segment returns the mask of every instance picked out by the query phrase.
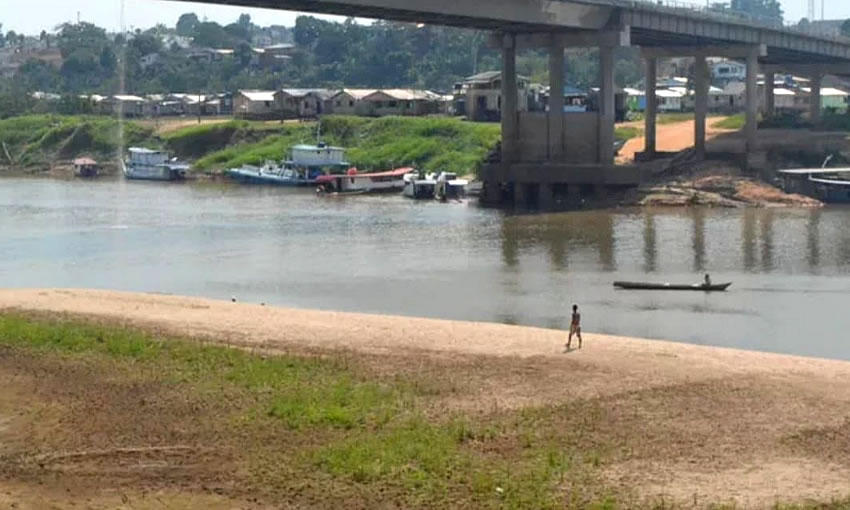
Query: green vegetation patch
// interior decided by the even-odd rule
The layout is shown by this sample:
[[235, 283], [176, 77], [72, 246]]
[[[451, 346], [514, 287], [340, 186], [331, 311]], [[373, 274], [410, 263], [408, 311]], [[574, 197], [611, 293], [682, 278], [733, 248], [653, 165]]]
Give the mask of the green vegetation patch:
[[120, 122], [116, 119], [107, 117], [43, 115], [34, 115], [0, 120], [0, 142], [4, 147], [0, 154], [0, 162], [24, 167], [46, 164], [57, 159], [70, 159], [84, 154], [100, 158], [111, 158], [120, 153], [125, 147], [135, 145], [157, 146], [152, 130], [131, 122]]
[[[321, 139], [330, 144], [346, 147], [349, 161], [363, 171], [388, 169], [405, 166], [413, 166], [429, 171], [451, 171], [463, 174], [474, 172], [500, 138], [500, 125], [473, 123], [449, 118], [421, 118], [387, 117], [378, 119], [338, 116], [330, 116], [322, 119], [320, 129]], [[291, 147], [299, 143], [315, 143], [318, 128], [313, 124], [287, 124], [280, 126], [253, 123], [242, 125], [243, 135], [238, 143], [207, 154], [194, 163], [194, 169], [205, 171], [222, 170], [248, 164], [260, 165], [267, 160], [282, 160]], [[167, 140], [172, 147], [178, 139], [183, 146], [195, 144], [200, 148], [205, 147], [203, 139], [217, 136], [209, 125], [207, 131], [192, 127], [193, 132], [177, 131]], [[234, 128], [224, 124], [217, 133]], [[262, 138], [255, 142], [248, 141], [252, 136]], [[247, 132], [257, 129], [261, 131], [248, 136]], [[217, 141], [226, 136], [218, 136]]]
[[718, 121], [713, 124], [714, 127], [720, 129], [735, 130], [739, 130], [743, 129], [746, 124], [746, 118], [744, 114], [737, 114]]

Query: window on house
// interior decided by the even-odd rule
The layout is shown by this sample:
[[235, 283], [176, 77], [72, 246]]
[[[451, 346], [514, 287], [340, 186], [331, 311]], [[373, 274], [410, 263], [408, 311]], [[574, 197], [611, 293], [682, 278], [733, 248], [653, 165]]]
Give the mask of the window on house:
[[341, 101], [337, 100], [335, 103], [335, 106], [340, 107], [341, 105]]
[[269, 108], [270, 106], [271, 108], [271, 102], [269, 101], [265, 101], [264, 103], [265, 107]]
[[355, 101], [351, 100], [349, 102], [349, 107], [354, 107], [354, 102]]
[[398, 106], [398, 105], [397, 101], [389, 101], [388, 103], [389, 107], [394, 108]]

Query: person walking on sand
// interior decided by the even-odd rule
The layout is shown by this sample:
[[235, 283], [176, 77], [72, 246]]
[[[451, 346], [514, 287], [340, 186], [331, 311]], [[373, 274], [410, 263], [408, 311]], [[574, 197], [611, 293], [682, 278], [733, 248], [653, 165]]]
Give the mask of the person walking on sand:
[[580, 350], [582, 346], [581, 325], [581, 316], [578, 310], [578, 306], [574, 304], [572, 307], [572, 311], [569, 335], [568, 337], [567, 350], [571, 349], [571, 344], [573, 336], [576, 335], [578, 339], [579, 345]]

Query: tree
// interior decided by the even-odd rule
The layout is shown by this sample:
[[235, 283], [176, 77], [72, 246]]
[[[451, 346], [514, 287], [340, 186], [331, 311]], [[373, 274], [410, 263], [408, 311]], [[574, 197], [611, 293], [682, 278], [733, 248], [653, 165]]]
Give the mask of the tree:
[[781, 24], [783, 20], [784, 13], [778, 0], [731, 0], [730, 10], [741, 14], [755, 20]]
[[178, 35], [189, 37], [194, 36], [195, 31], [200, 22], [198, 16], [194, 13], [185, 13], [179, 17], [175, 27]]

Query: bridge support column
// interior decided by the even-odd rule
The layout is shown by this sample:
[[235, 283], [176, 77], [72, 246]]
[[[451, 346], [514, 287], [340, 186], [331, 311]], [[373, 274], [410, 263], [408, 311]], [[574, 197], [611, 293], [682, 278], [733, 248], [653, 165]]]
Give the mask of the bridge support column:
[[705, 158], [706, 152], [706, 121], [708, 106], [709, 74], [706, 56], [697, 56], [695, 62], [695, 137], [695, 151], [697, 159], [701, 160]]
[[514, 203], [515, 208], [524, 208], [528, 207], [529, 196], [528, 193], [528, 184], [519, 182], [513, 183]]
[[599, 164], [613, 166], [614, 160], [615, 104], [614, 61], [614, 48], [610, 46], [603, 46], [599, 48], [600, 56], [600, 81], [599, 104]]
[[564, 103], [564, 47], [560, 41], [553, 40], [549, 49], [549, 73], [550, 87], [548, 121], [549, 134], [548, 147], [549, 159], [558, 161], [564, 158], [564, 141], [563, 137], [564, 121], [563, 115]]
[[502, 161], [509, 163], [517, 160], [518, 110], [518, 96], [516, 62], [516, 34], [506, 33], [503, 38], [502, 53], [501, 111], [502, 148]]
[[759, 108], [758, 101], [757, 76], [758, 72], [758, 51], [752, 51], [747, 55], [746, 62], [746, 126], [745, 130], [746, 136], [746, 147], [747, 153], [751, 153], [755, 151], [757, 147], [757, 116]]
[[657, 150], [656, 137], [657, 96], [656, 92], [657, 72], [657, 57], [645, 57], [645, 95], [646, 99], [645, 114], [645, 154], [650, 158], [654, 156]]
[[539, 185], [538, 198], [538, 207], [542, 210], [549, 210], [553, 209], [555, 204], [554, 195], [554, 184], [542, 183]]
[[764, 113], [766, 118], [771, 118], [775, 116], [775, 74], [771, 72], [765, 72], [765, 111]]
[[822, 101], [821, 94], [823, 74], [819, 73], [814, 73], [811, 77], [810, 87], [811, 85], [810, 102], [810, 120], [813, 124], [820, 123], [822, 116]]

